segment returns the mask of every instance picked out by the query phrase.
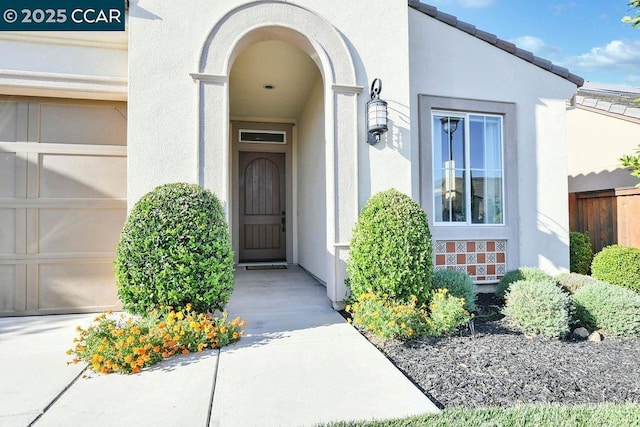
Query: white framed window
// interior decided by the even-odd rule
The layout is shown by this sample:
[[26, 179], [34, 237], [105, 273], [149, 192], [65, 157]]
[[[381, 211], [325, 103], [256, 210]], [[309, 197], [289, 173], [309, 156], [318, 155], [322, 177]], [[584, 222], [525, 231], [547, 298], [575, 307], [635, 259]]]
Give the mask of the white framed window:
[[[520, 200], [530, 196], [519, 193], [519, 177], [521, 173], [535, 173], [530, 170], [519, 169], [517, 104], [509, 102], [419, 94], [420, 143], [419, 190], [421, 203], [427, 215], [434, 242], [454, 242], [457, 256], [459, 243], [504, 241], [509, 249], [507, 270], [517, 267], [519, 258]], [[458, 119], [458, 127], [453, 134], [451, 159], [449, 155], [449, 132], [444, 131], [445, 126], [451, 126], [451, 118]], [[481, 260], [468, 253], [464, 264], [458, 265], [460, 257], [456, 256], [456, 268], [483, 264]], [[452, 205], [448, 213], [443, 210], [449, 202], [447, 194], [451, 195], [460, 194], [460, 205]], [[444, 179], [449, 172], [449, 187]], [[448, 253], [445, 257], [443, 265], [447, 265]], [[485, 275], [476, 273], [479, 278]]]
[[503, 115], [467, 112], [431, 110], [431, 131], [432, 148], [433, 218], [436, 225], [505, 225], [504, 158], [504, 122]]

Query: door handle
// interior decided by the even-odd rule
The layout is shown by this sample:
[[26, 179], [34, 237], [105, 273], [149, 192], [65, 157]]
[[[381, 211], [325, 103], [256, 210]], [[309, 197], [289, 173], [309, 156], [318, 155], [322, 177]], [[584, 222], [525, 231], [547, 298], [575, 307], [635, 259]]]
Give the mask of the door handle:
[[285, 211], [282, 211], [281, 223], [282, 225], [282, 232], [285, 232], [286, 230], [286, 215]]

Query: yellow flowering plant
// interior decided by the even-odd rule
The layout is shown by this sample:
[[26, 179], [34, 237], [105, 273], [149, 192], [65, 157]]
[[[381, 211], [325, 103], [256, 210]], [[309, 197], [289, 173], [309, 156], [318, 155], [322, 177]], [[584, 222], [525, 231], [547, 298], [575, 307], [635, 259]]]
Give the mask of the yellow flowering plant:
[[447, 335], [456, 331], [462, 325], [468, 322], [474, 316], [465, 309], [465, 299], [456, 297], [450, 294], [447, 288], [441, 288], [432, 292], [429, 304], [429, 310], [431, 330], [431, 336], [438, 336]]
[[396, 338], [407, 339], [422, 335], [428, 335], [430, 326], [426, 320], [428, 316], [424, 306], [417, 306], [417, 299], [413, 295], [407, 303], [399, 303], [389, 298], [387, 294], [380, 295], [373, 293], [362, 293], [357, 301], [347, 306], [347, 311], [351, 313], [351, 319], [353, 324], [362, 329], [368, 330], [383, 339]]
[[143, 317], [124, 314], [117, 316], [110, 312], [98, 315], [87, 329], [77, 328], [79, 335], [74, 340], [74, 347], [66, 352], [74, 358], [69, 363], [87, 362], [93, 371], [106, 374], [115, 372], [126, 373], [138, 373], [141, 369], [152, 365], [163, 359], [178, 354], [188, 354], [192, 352], [201, 352], [206, 348], [219, 348], [239, 340], [244, 334], [243, 327], [247, 324], [239, 317], [229, 321], [226, 312], [219, 317], [193, 311], [191, 305], [187, 304], [184, 310], [176, 311], [170, 308], [161, 313], [155, 312]]
[[471, 316], [464, 308], [464, 299], [449, 295], [447, 289], [439, 289], [430, 293], [429, 304], [418, 304], [418, 298], [412, 295], [407, 302], [399, 302], [385, 294], [379, 294], [371, 292], [361, 294], [357, 300], [345, 308], [351, 315], [350, 321], [357, 327], [370, 332], [383, 339], [397, 338], [402, 339], [409, 339], [421, 336], [440, 336], [454, 332], [459, 326], [469, 321]]

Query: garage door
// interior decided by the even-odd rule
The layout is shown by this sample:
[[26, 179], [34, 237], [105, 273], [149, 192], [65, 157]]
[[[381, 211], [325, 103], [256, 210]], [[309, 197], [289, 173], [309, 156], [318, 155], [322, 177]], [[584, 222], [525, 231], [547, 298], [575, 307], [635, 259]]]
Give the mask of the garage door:
[[115, 250], [126, 215], [126, 103], [5, 97], [0, 97], [0, 316], [85, 312], [119, 309], [113, 269]]

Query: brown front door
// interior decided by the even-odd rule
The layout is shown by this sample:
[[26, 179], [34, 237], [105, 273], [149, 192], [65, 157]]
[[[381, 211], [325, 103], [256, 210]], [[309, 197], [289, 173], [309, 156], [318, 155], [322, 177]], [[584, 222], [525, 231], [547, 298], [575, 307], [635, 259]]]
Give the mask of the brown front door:
[[281, 261], [286, 260], [285, 173], [285, 153], [267, 153], [239, 152], [239, 262]]

